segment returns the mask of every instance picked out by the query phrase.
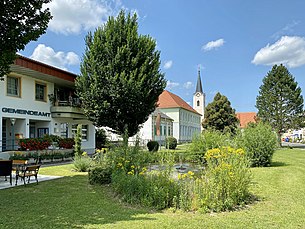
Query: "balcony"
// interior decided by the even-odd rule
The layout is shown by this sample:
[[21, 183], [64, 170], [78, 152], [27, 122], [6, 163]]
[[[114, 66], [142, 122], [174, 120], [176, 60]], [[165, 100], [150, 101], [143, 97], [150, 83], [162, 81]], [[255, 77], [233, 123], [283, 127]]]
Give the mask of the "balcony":
[[86, 118], [81, 108], [80, 107], [80, 103], [81, 105], [79, 98], [74, 98], [71, 96], [68, 97], [68, 100], [62, 100], [56, 99], [52, 94], [48, 96], [50, 100], [52, 105], [50, 109], [52, 118], [63, 118], [82, 119], [86, 119]]

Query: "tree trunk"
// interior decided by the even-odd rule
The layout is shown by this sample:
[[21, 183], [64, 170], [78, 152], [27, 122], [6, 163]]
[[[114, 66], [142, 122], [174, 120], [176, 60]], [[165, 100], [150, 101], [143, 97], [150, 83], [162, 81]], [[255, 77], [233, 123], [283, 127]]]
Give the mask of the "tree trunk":
[[281, 137], [282, 133], [281, 132], [277, 132], [277, 135], [279, 146], [282, 147], [282, 142]]

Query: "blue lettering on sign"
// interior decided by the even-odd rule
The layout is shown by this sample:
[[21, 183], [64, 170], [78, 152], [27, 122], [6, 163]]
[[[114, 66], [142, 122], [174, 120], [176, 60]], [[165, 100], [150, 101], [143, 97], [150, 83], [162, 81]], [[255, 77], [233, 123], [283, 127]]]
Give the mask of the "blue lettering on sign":
[[28, 110], [19, 109], [9, 108], [3, 107], [2, 110], [3, 113], [7, 113], [22, 114], [32, 115], [37, 116], [50, 117], [51, 115], [52, 114], [48, 112], [44, 112]]

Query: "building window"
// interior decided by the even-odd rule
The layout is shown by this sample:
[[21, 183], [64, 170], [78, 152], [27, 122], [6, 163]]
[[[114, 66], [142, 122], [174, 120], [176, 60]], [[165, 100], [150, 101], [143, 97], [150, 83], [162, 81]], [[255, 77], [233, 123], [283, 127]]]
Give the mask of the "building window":
[[44, 137], [44, 136], [49, 134], [49, 129], [47, 128], [39, 128], [37, 129], [38, 131], [38, 136], [37, 134], [38, 138]]
[[7, 95], [11, 96], [20, 97], [20, 78], [16, 77], [7, 76]]
[[60, 123], [60, 136], [63, 138], [68, 138], [68, 123]]
[[36, 83], [35, 86], [35, 99], [39, 101], [46, 101], [46, 84], [40, 83]]
[[200, 101], [198, 100], [197, 102], [197, 106], [200, 106]]
[[[88, 125], [82, 125], [82, 141], [87, 141], [88, 139]], [[78, 124], [73, 124], [72, 127], [72, 137], [74, 138], [76, 134], [77, 130], [77, 128]]]

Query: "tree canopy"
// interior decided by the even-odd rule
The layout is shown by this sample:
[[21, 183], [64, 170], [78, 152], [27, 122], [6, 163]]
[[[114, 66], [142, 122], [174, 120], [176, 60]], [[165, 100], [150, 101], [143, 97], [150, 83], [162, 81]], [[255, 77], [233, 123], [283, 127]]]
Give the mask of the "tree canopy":
[[149, 35], [138, 35], [138, 26], [136, 14], [131, 15], [130, 13], [126, 15], [122, 10], [117, 17], [110, 17], [106, 23], [102, 26], [97, 28], [93, 34], [89, 32], [85, 39], [86, 43], [86, 48], [81, 65], [81, 73], [76, 82], [76, 87], [78, 95], [81, 99], [84, 111], [88, 118], [97, 126], [106, 126], [111, 128], [117, 133], [122, 135], [127, 130], [128, 136], [132, 136], [138, 132], [139, 126], [147, 120], [150, 113], [155, 110], [157, 101], [159, 96], [163, 91], [166, 85], [164, 74], [160, 72], [160, 52], [155, 50], [156, 46], [156, 42]]
[[8, 74], [10, 70], [10, 66], [16, 58], [16, 51], [24, 49], [25, 45], [31, 41], [38, 39], [39, 36], [44, 33], [48, 25], [49, 21], [52, 17], [48, 9], [42, 10], [42, 5], [51, 1], [52, 0], [4, 0], [0, 2], [0, 72], [0, 80], [6, 74]]
[[236, 116], [235, 111], [231, 106], [230, 102], [226, 96], [222, 95], [218, 92], [215, 96], [213, 102], [208, 104], [205, 110], [205, 118], [202, 124], [203, 128], [207, 129], [211, 129], [218, 130], [222, 132], [226, 132], [235, 133], [236, 131], [237, 126], [239, 122]]
[[256, 106], [258, 110], [258, 116], [263, 122], [268, 122], [279, 135], [289, 129], [302, 127], [304, 119], [303, 102], [303, 98], [301, 94], [301, 89], [298, 85], [294, 78], [287, 69], [286, 67], [282, 65], [274, 65], [271, 71], [263, 78], [263, 83], [260, 87], [256, 102]]

